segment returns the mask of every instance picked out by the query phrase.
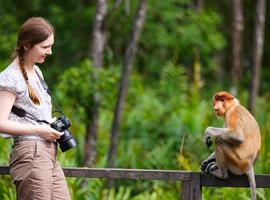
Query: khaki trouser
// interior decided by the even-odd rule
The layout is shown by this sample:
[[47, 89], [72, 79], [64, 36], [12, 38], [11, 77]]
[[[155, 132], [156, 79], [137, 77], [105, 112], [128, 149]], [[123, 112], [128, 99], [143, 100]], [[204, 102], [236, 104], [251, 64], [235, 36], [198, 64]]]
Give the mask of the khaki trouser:
[[26, 140], [15, 141], [10, 157], [10, 173], [13, 181], [16, 186], [17, 196], [17, 200], [70, 200], [70, 196], [64, 174], [61, 167], [56, 159], [57, 149], [57, 144], [55, 143], [36, 140], [28, 140], [24, 139]]

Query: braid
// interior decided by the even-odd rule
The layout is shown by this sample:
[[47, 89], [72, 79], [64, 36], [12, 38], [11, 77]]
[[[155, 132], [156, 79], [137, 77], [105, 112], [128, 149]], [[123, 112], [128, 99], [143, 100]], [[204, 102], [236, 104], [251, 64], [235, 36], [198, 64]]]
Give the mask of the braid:
[[19, 65], [22, 72], [24, 78], [26, 82], [26, 86], [27, 84], [30, 99], [32, 100], [34, 104], [39, 105], [40, 105], [40, 101], [38, 97], [36, 92], [29, 82], [28, 76], [26, 71], [25, 69], [23, 57], [21, 54], [21, 51], [17, 51], [19, 60]]

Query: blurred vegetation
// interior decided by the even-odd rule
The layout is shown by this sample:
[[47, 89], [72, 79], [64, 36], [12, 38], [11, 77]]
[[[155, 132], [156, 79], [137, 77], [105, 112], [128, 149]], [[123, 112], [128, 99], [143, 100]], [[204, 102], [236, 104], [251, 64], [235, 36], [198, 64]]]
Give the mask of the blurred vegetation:
[[[139, 40], [138, 50], [129, 83], [128, 94], [124, 107], [118, 149], [117, 167], [128, 168], [161, 169], [200, 171], [200, 162], [210, 154], [213, 149], [207, 149], [201, 142], [204, 130], [209, 125], [222, 126], [222, 121], [216, 118], [212, 110], [212, 94], [218, 90], [229, 90], [230, 86], [230, 20], [230, 4], [226, 1], [204, 1], [204, 9], [199, 12], [195, 11], [190, 0], [149, 0], [144, 28]], [[40, 0], [33, 1], [27, 0], [0, 0], [0, 70], [4, 69], [10, 61], [10, 56], [15, 45], [17, 28], [30, 16], [44, 16], [55, 26], [56, 32], [53, 54], [41, 67], [45, 77], [57, 101], [72, 122], [71, 130], [79, 144], [77, 148], [58, 155], [62, 166], [81, 166], [85, 131], [88, 118], [86, 111], [91, 104], [90, 99], [96, 92], [101, 100], [97, 149], [97, 156], [93, 167], [105, 167], [110, 140], [110, 131], [124, 54], [132, 24], [137, 1], [122, 1], [119, 7], [114, 7], [112, 1], [108, 1], [108, 14], [105, 27], [108, 44], [106, 44], [104, 66], [97, 71], [92, 65], [89, 59], [89, 51], [91, 40], [91, 29], [95, 8], [95, 1], [83, 0], [50, 1]], [[91, 179], [86, 187], [80, 187], [83, 179], [67, 178], [73, 199], [106, 200], [156, 200], [163, 199], [170, 200], [179, 199], [182, 184], [174, 182], [117, 180], [113, 189], [107, 190], [104, 179]], [[270, 153], [269, 136], [270, 106], [269, 102], [270, 70], [270, 45], [269, 29], [266, 29], [261, 81], [255, 116], [261, 128], [262, 140], [262, 148], [260, 156], [255, 166], [255, 173], [270, 173]], [[243, 105], [247, 104], [251, 70], [250, 66], [251, 38], [250, 34], [253, 30], [253, 1], [245, 1], [246, 20], [245, 35], [245, 66], [238, 96]], [[250, 192], [248, 188], [218, 188], [203, 188], [203, 199], [250, 199]], [[16, 200], [15, 189], [9, 176], [2, 176], [0, 180], [0, 200]], [[12, 140], [0, 139], [0, 164], [7, 165]], [[259, 199], [270, 199], [269, 189], [257, 189]], [[269, 4], [266, 23], [265, 27], [269, 27]], [[218, 60], [221, 54], [225, 59], [222, 65]], [[98, 80], [92, 77], [98, 72]]]

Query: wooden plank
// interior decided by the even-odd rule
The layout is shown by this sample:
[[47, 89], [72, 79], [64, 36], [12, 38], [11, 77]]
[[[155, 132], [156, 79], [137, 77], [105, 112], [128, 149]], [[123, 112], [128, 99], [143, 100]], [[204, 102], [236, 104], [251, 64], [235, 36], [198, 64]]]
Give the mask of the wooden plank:
[[[219, 179], [210, 174], [202, 173], [197, 173], [184, 171], [172, 170], [155, 170], [133, 169], [106, 168], [64, 168], [64, 171], [67, 177], [74, 177], [97, 178], [102, 178], [125, 179], [138, 179], [161, 180], [165, 180], [186, 181], [190, 181], [190, 174], [195, 174], [200, 176], [200, 180], [201, 186], [214, 187], [249, 187], [248, 179], [245, 175], [239, 176], [234, 175], [230, 174], [229, 178], [225, 180]], [[270, 174], [260, 174], [255, 176], [257, 188], [270, 188]]]
[[[95, 178], [102, 178], [125, 179], [137, 179], [160, 180], [165, 180], [184, 181], [184, 188], [181, 196], [183, 200], [189, 200], [190, 198], [189, 190], [190, 184], [190, 172], [185, 171], [173, 170], [156, 170], [134, 169], [130, 169], [108, 168], [63, 168], [66, 177], [72, 177]], [[4, 175], [5, 174], [9, 174], [9, 168], [6, 166], [0, 166], [0, 174]], [[196, 176], [200, 178], [200, 174], [197, 173]], [[199, 181], [196, 185], [200, 185]]]
[[[157, 180], [165, 180], [184, 181], [188, 181], [190, 176], [190, 172], [185, 171], [173, 170], [157, 170], [135, 169], [131, 169], [109, 168], [63, 168], [64, 172], [67, 177], [73, 177], [94, 178], [103, 178], [124, 179], [136, 179]], [[7, 166], [0, 166], [0, 174], [9, 174], [9, 170]]]
[[[221, 179], [217, 178], [212, 175], [204, 173], [202, 173], [200, 174], [201, 180], [201, 186], [204, 187], [204, 186], [209, 187], [249, 187], [249, 183], [247, 178], [246, 175], [238, 176], [231, 174], [229, 176], [226, 180]], [[260, 174], [255, 176], [256, 183], [256, 187], [259, 188], [270, 188], [270, 175], [268, 174]]]
[[134, 169], [130, 169], [108, 168], [104, 168], [100, 169], [96, 168], [63, 168], [64, 172], [67, 177], [75, 177], [96, 178], [102, 178], [123, 179], [138, 179], [159, 180], [171, 180], [180, 181], [189, 180], [189, 174], [190, 172], [174, 170], [156, 170]]
[[[99, 178], [129, 179], [138, 179], [159, 180], [163, 180], [186, 181], [190, 181], [190, 176], [195, 174], [201, 176], [199, 181], [201, 187], [249, 187], [248, 179], [245, 175], [241, 176], [237, 176], [232, 174], [230, 174], [228, 179], [224, 180], [216, 178], [212, 175], [201, 172], [201, 173], [192, 172], [175, 170], [155, 170], [135, 169], [99, 168], [63, 168], [66, 176], [69, 177]], [[270, 188], [270, 174], [258, 174], [255, 176], [257, 188]], [[6, 166], [0, 166], [0, 175], [9, 174], [9, 168]]]
[[[195, 176], [199, 175], [200, 179], [196, 181], [200, 181], [200, 187], [249, 187], [248, 179], [245, 175], [241, 176], [238, 176], [230, 174], [229, 178], [225, 180], [219, 179], [212, 175], [201, 172], [201, 173], [192, 172], [175, 170], [156, 170], [134, 169], [130, 169], [108, 168], [63, 168], [64, 172], [67, 177], [73, 177], [96, 178], [102, 178], [125, 179], [138, 179], [159, 180], [163, 180], [186, 181], [182, 187], [186, 188], [191, 187], [197, 188], [197, 185], [191, 186], [193, 185], [186, 186], [187, 182], [190, 181], [191, 175]], [[270, 188], [270, 174], [259, 174], [255, 176], [257, 188]], [[9, 175], [9, 170], [8, 166], [0, 166], [0, 175]], [[196, 185], [196, 182], [191, 183]], [[200, 190], [194, 190], [198, 192]]]

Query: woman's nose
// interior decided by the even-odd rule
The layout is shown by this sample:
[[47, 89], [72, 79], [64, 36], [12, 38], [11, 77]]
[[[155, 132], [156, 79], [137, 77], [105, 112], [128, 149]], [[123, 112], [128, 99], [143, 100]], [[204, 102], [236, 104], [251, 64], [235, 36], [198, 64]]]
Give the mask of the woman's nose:
[[52, 54], [52, 50], [53, 49], [49, 48], [46, 53], [47, 55], [51, 55]]

